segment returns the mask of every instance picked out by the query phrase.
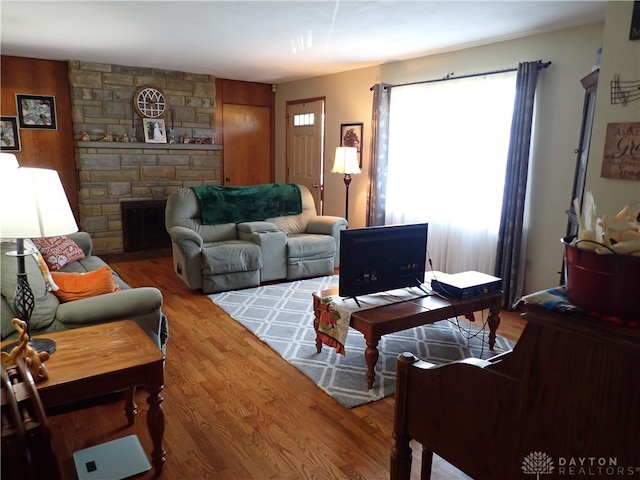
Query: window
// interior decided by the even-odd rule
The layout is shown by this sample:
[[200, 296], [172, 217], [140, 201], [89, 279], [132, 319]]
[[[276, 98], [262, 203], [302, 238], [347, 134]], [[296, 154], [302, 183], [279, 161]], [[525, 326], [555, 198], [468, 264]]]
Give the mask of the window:
[[471, 269], [493, 274], [502, 202], [504, 179], [515, 93], [516, 71], [473, 77], [395, 87], [391, 91], [389, 121], [389, 160], [386, 215], [385, 224], [429, 222], [429, 250], [435, 269], [452, 273]]
[[294, 126], [313, 126], [314, 124], [315, 119], [314, 117], [314, 113], [305, 113], [303, 114], [295, 114], [294, 117]]

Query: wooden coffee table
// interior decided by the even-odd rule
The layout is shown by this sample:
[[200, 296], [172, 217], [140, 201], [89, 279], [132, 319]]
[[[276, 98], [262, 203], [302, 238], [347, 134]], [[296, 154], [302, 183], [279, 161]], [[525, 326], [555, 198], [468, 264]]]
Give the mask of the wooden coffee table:
[[162, 443], [165, 425], [165, 419], [162, 404], [163, 398], [160, 393], [163, 387], [164, 354], [150, 338], [132, 321], [119, 321], [42, 335], [55, 341], [57, 349], [45, 363], [49, 373], [49, 379], [35, 384], [45, 409], [75, 402], [80, 400], [125, 390], [125, 414], [129, 425], [133, 424], [138, 410], [134, 400], [135, 388], [142, 385], [149, 394], [148, 400], [149, 408], [147, 416], [148, 427], [153, 446], [151, 457], [156, 476], [161, 474], [165, 460], [165, 453]]
[[[478, 296], [459, 300], [451, 298], [446, 299], [435, 294], [421, 297], [406, 301], [354, 312], [350, 316], [350, 326], [364, 335], [367, 347], [365, 351], [365, 359], [367, 366], [366, 378], [368, 389], [373, 389], [375, 377], [375, 366], [379, 358], [378, 343], [383, 335], [397, 332], [462, 315], [469, 320], [474, 321], [474, 312], [489, 309], [488, 323], [489, 327], [489, 346], [492, 351], [496, 340], [496, 332], [500, 322], [499, 313], [501, 309], [502, 297], [502, 291]], [[338, 295], [338, 288], [313, 292], [314, 328], [316, 332], [316, 347], [319, 354], [322, 348], [322, 343], [317, 334], [321, 310], [321, 298]]]

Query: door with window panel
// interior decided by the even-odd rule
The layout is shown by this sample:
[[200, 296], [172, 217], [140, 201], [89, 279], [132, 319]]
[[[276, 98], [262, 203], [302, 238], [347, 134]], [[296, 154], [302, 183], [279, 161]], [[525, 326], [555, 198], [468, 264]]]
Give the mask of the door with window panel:
[[286, 164], [287, 182], [305, 185], [313, 195], [318, 213], [322, 213], [324, 145], [324, 99], [287, 102], [287, 155]]

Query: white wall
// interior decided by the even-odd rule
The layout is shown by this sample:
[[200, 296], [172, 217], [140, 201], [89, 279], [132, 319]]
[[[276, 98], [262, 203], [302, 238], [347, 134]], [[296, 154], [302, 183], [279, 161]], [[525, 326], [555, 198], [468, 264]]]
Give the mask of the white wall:
[[[339, 123], [364, 122], [363, 174], [355, 176], [350, 188], [350, 225], [357, 228], [365, 225], [368, 178], [372, 85], [379, 82], [398, 83], [442, 77], [451, 72], [457, 75], [514, 67], [520, 62], [538, 60], [551, 61], [552, 65], [539, 76], [537, 98], [537, 121], [535, 129], [531, 182], [532, 216], [527, 256], [529, 263], [525, 283], [526, 292], [557, 286], [562, 259], [561, 236], [565, 233], [567, 219], [565, 211], [569, 206], [576, 157], [574, 150], [578, 147], [584, 91], [579, 80], [590, 72], [603, 38], [604, 24], [596, 24], [587, 26], [523, 38], [359, 70], [278, 85], [276, 96], [276, 181], [285, 181], [285, 127], [284, 116], [286, 101], [312, 97], [327, 96], [326, 151], [331, 152], [339, 144]], [[325, 165], [325, 214], [344, 215], [344, 186], [341, 175], [329, 174], [333, 156], [329, 152]], [[477, 190], [469, 193], [469, 214], [473, 214], [473, 197], [482, 194], [483, 186], [479, 184]], [[629, 24], [627, 20], [625, 28], [628, 36]], [[462, 135], [460, 149], [465, 146]]]
[[379, 67], [372, 67], [338, 74], [318, 77], [304, 81], [292, 82], [278, 85], [276, 95], [276, 109], [275, 113], [276, 123], [275, 141], [276, 161], [276, 181], [285, 181], [285, 162], [286, 142], [285, 127], [286, 101], [316, 97], [326, 97], [325, 114], [325, 152], [324, 179], [325, 197], [324, 214], [345, 216], [345, 186], [343, 180], [343, 175], [331, 173], [334, 152], [340, 141], [340, 123], [364, 123], [363, 174], [352, 176], [349, 199], [350, 207], [349, 222], [352, 227], [364, 226], [366, 211], [366, 197], [368, 177], [371, 109], [372, 92], [368, 89], [379, 81]]
[[633, 5], [632, 1], [609, 1], [603, 39], [603, 55], [599, 78], [599, 83], [587, 180], [586, 189], [592, 191], [598, 208], [598, 215], [607, 214], [612, 217], [627, 203], [640, 201], [640, 181], [600, 178], [607, 123], [640, 122], [640, 99], [630, 102], [625, 107], [621, 104], [610, 104], [610, 83], [617, 73], [622, 81], [640, 81], [640, 40], [632, 41], [628, 40]]

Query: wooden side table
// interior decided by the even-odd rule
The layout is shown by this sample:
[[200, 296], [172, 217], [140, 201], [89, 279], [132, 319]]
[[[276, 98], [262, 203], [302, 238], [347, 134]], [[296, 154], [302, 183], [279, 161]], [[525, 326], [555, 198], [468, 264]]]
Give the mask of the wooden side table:
[[165, 425], [164, 411], [162, 405], [163, 398], [160, 393], [163, 387], [164, 354], [134, 321], [120, 321], [53, 333], [45, 335], [56, 342], [57, 350], [46, 363], [49, 373], [49, 379], [35, 384], [45, 409], [119, 391], [125, 391], [125, 414], [129, 425], [133, 425], [137, 410], [134, 398], [136, 386], [142, 385], [149, 394], [147, 401], [149, 405], [147, 420], [148, 427], [153, 446], [151, 457], [156, 476], [162, 473], [166, 455], [162, 443]]

